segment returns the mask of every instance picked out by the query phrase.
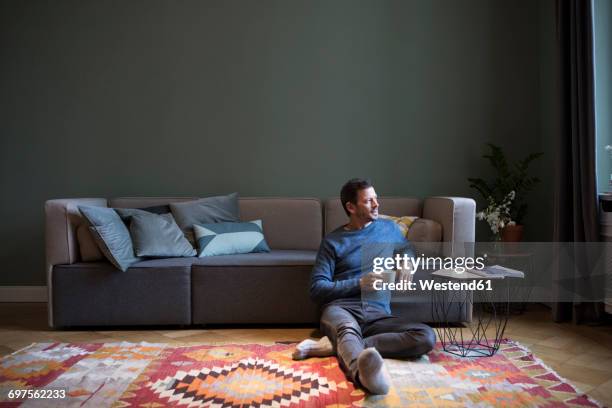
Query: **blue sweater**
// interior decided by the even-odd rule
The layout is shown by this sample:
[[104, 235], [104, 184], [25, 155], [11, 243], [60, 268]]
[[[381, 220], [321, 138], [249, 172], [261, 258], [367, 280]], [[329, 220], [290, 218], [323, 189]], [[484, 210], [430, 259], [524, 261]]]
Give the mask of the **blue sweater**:
[[[367, 227], [353, 231], [348, 231], [341, 227], [335, 230], [326, 236], [321, 244], [312, 272], [311, 279], [310, 296], [316, 302], [322, 305], [332, 304], [339, 304], [361, 300], [360, 277], [373, 270], [373, 261], [375, 257], [392, 257], [397, 253], [413, 256], [412, 248], [401, 232], [398, 226], [392, 220], [379, 219], [370, 223]], [[390, 314], [389, 302], [390, 298], [388, 293], [381, 292], [364, 296], [369, 301], [383, 308]]]

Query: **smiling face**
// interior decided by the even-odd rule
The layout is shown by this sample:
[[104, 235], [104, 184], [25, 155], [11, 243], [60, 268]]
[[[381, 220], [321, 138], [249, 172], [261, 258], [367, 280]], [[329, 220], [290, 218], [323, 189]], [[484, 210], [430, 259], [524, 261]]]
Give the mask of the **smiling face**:
[[346, 206], [350, 214], [350, 219], [362, 224], [368, 223], [377, 219], [378, 217], [378, 209], [379, 205], [377, 199], [377, 195], [373, 187], [368, 187], [357, 192], [356, 203], [348, 202]]

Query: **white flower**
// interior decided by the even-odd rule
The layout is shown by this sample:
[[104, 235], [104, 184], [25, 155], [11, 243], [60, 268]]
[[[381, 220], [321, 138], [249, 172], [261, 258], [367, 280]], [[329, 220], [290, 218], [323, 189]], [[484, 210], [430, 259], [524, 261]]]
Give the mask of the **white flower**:
[[476, 214], [476, 218], [479, 220], [485, 220], [489, 225], [492, 232], [497, 235], [506, 225], [515, 225], [515, 222], [511, 220], [510, 213], [510, 208], [513, 200], [515, 199], [516, 193], [515, 191], [510, 191], [504, 198], [501, 204], [496, 203], [493, 197], [489, 196], [487, 200], [489, 204], [485, 209]]
[[606, 145], [605, 148], [605, 150], [610, 152], [611, 150], [612, 152], [612, 145]]

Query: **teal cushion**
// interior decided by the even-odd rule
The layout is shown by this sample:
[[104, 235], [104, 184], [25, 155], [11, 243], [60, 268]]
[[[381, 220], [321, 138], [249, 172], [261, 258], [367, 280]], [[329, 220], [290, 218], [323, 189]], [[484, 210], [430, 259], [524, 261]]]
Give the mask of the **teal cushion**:
[[112, 208], [88, 206], [78, 206], [79, 210], [88, 221], [90, 225], [90, 230], [97, 244], [101, 251], [113, 265], [123, 271], [127, 270], [129, 266], [140, 260], [135, 255], [130, 235], [126, 226], [120, 217]]
[[132, 239], [134, 250], [137, 256], [150, 257], [186, 257], [195, 256], [196, 252], [174, 220], [172, 214], [155, 214], [150, 212], [137, 209], [116, 209], [117, 213], [125, 220], [129, 222], [129, 231]]
[[199, 225], [197, 224], [193, 225], [196, 240], [198, 247], [198, 256], [202, 257], [220, 255], [226, 255], [259, 252], [269, 252], [270, 250], [264, 238], [261, 219], [249, 222], [225, 222]]

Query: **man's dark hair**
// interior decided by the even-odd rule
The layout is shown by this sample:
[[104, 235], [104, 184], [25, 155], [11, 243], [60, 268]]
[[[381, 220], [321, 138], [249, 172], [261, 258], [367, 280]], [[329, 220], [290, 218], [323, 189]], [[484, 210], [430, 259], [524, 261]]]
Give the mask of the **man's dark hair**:
[[357, 205], [357, 196], [359, 191], [367, 188], [372, 187], [370, 180], [357, 178], [353, 178], [344, 184], [341, 190], [340, 197], [343, 208], [347, 215], [347, 216], [351, 216], [349, 212], [346, 205], [349, 201], [350, 202]]

